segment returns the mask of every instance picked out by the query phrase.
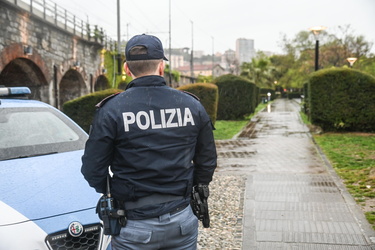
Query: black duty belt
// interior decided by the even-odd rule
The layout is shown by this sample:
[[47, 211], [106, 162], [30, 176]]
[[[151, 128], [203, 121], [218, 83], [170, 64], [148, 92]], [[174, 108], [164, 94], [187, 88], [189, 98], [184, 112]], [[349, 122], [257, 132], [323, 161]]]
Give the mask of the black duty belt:
[[185, 198], [182, 196], [171, 195], [161, 194], [153, 194], [148, 196], [137, 199], [139, 200], [133, 201], [128, 201], [124, 202], [125, 208], [126, 210], [130, 210], [142, 207], [148, 205], [164, 203], [177, 200], [181, 200]]
[[171, 215], [175, 214], [185, 209], [189, 204], [185, 204], [181, 206], [176, 208], [170, 212], [168, 213]]

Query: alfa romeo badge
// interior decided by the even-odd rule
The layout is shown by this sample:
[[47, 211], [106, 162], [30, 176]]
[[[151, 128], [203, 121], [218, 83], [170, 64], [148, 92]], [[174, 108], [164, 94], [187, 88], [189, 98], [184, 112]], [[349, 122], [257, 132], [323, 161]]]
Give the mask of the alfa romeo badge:
[[69, 224], [68, 230], [69, 234], [74, 237], [78, 237], [82, 234], [84, 230], [82, 224], [78, 222], [73, 222]]

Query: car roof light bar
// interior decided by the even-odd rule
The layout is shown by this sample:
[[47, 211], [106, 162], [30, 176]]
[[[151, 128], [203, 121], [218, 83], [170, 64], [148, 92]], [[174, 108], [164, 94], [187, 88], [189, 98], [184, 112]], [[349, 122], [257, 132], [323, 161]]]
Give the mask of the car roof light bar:
[[17, 96], [31, 94], [31, 92], [29, 88], [27, 87], [1, 87], [0, 85], [0, 96]]

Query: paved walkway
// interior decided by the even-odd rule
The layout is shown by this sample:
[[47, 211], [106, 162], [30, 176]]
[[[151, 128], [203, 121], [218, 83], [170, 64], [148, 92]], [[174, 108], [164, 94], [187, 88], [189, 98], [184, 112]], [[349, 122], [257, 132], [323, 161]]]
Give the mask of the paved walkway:
[[325, 157], [314, 144], [306, 126], [302, 123], [299, 117], [299, 104], [292, 100], [278, 99], [262, 112], [258, 113], [251, 124], [234, 140], [223, 141], [218, 145], [219, 167], [218, 171], [236, 173], [246, 176], [246, 187], [244, 200], [243, 239], [242, 249], [271, 250], [275, 249], [296, 250], [329, 250], [366, 250], [375, 249], [375, 233], [368, 224], [362, 212], [335, 173]]

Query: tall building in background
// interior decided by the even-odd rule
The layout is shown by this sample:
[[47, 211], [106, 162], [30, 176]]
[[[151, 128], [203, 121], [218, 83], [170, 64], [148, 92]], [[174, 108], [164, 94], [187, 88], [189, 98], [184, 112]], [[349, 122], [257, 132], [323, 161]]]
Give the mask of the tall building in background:
[[240, 65], [244, 62], [251, 62], [251, 59], [255, 57], [256, 53], [255, 54], [254, 41], [253, 39], [240, 38], [236, 40], [236, 57]]

